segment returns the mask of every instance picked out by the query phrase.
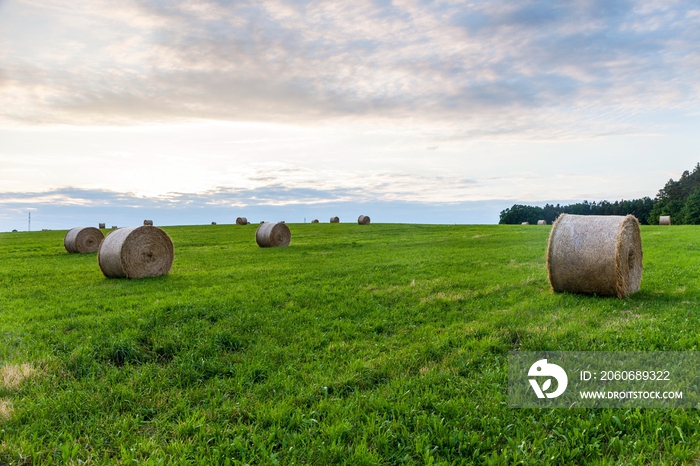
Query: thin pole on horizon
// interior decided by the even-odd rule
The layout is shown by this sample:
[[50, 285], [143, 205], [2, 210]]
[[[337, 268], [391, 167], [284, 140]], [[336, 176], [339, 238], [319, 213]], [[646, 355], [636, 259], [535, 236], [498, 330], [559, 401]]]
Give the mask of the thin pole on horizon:
[[31, 229], [31, 212], [28, 212], [28, 230], [30, 233]]

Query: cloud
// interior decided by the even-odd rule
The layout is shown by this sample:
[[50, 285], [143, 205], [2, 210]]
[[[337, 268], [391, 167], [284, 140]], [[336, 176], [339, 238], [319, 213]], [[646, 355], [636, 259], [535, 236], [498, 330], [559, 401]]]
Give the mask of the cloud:
[[[147, 196], [109, 190], [66, 187], [37, 192], [0, 192], [0, 206], [12, 210], [51, 205], [94, 207], [118, 207], [151, 208], [168, 206], [192, 208], [214, 206], [228, 207], [308, 205], [342, 202], [366, 203], [399, 201], [404, 202], [447, 204], [464, 200], [479, 185], [477, 181], [460, 177], [437, 176], [433, 177], [406, 174], [380, 173], [367, 176], [355, 176], [325, 179], [314, 171], [282, 166], [277, 168], [263, 167], [251, 172], [247, 178], [251, 187], [218, 187], [200, 192], [171, 192], [155, 196]], [[439, 200], [435, 197], [436, 191], [440, 193]]]
[[[25, 1], [20, 4], [27, 12], [55, 19], [56, 28], [70, 24], [72, 29], [41, 31], [29, 28], [26, 36], [0, 37], [0, 43], [10, 45], [32, 38], [36, 46], [29, 55], [0, 55], [2, 94], [0, 116], [6, 121], [85, 124], [112, 124], [199, 118], [245, 121], [308, 123], [382, 121], [398, 125], [439, 126], [446, 136], [464, 138], [494, 134], [567, 136], [631, 131], [628, 117], [662, 108], [694, 108], [697, 104], [700, 88], [698, 16], [683, 2], [581, 0], [576, 2], [551, 1], [423, 2], [415, 0], [298, 2], [279, 0], [229, 2], [219, 1], [179, 1], [77, 2], [68, 10], [60, 0]], [[65, 44], [72, 44], [73, 55], [65, 53]]]
[[[373, 222], [464, 223], [498, 223], [498, 212], [512, 205], [512, 201], [498, 200], [439, 203], [420, 203], [397, 200], [364, 200], [360, 197], [340, 193], [330, 196], [317, 190], [290, 189], [278, 186], [263, 189], [234, 193], [224, 188], [205, 193], [173, 193], [160, 197], [144, 197], [101, 190], [85, 190], [70, 188], [37, 193], [0, 193], [0, 231], [27, 230], [27, 212], [32, 211], [32, 229], [68, 229], [75, 226], [105, 223], [109, 226], [129, 226], [140, 225], [144, 218], [153, 219], [156, 225], [179, 225], [208, 224], [214, 220], [219, 224], [234, 223], [237, 216], [246, 216], [251, 222], [284, 220], [297, 223], [317, 218], [326, 223], [331, 216], [340, 216], [342, 222], [354, 222], [359, 214], [370, 215]], [[280, 202], [263, 202], [270, 197]]]

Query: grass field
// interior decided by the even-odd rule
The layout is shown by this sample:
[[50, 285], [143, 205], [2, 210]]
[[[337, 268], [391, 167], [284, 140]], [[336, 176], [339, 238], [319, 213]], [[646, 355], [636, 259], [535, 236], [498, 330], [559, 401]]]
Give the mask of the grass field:
[[0, 464], [578, 464], [693, 464], [700, 455], [700, 417], [696, 410], [628, 409], [510, 409], [507, 402], [507, 355], [510, 350], [698, 350], [700, 247], [697, 227], [642, 227], [645, 269], [641, 291], [625, 300], [550, 293], [544, 258], [550, 226], [445, 226], [382, 224], [290, 224], [294, 239], [289, 248], [261, 249], [254, 242], [255, 226], [165, 227], [175, 246], [175, 262], [169, 276], [137, 280], [104, 279], [94, 255], [68, 255], [62, 247], [64, 232], [0, 233]]

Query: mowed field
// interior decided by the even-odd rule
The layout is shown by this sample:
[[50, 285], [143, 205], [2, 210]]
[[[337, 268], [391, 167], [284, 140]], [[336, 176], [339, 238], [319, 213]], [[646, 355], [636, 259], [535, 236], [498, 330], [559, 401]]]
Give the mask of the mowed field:
[[697, 350], [700, 342], [700, 229], [691, 226], [643, 227], [644, 269], [642, 291], [624, 300], [550, 292], [544, 260], [550, 226], [454, 226], [349, 224], [290, 224], [292, 243], [288, 248], [260, 249], [254, 242], [255, 225], [164, 227], [175, 245], [175, 262], [168, 276], [136, 280], [103, 278], [95, 254], [69, 255], [63, 248], [64, 231], [0, 233], [0, 464], [536, 464], [693, 464], [700, 455], [700, 417], [697, 410], [629, 409], [510, 409], [507, 397], [507, 354], [513, 350], [609, 351], [620, 350]]

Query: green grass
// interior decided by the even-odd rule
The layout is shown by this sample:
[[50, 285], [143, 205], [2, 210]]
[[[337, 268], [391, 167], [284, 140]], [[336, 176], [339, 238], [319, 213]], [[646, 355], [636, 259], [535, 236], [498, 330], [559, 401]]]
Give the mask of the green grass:
[[5, 374], [24, 363], [26, 379], [19, 383], [0, 382], [0, 464], [432, 464], [692, 464], [700, 455], [700, 418], [695, 410], [625, 409], [510, 409], [507, 402], [507, 353], [512, 350], [698, 350], [700, 246], [697, 227], [642, 227], [645, 272], [641, 291], [625, 300], [550, 293], [544, 261], [549, 227], [310, 224], [293, 224], [290, 248], [260, 249], [254, 243], [255, 226], [166, 227], [177, 253], [169, 276], [138, 280], [104, 279], [94, 255], [67, 255], [62, 246], [64, 231], [0, 234], [0, 365]]

